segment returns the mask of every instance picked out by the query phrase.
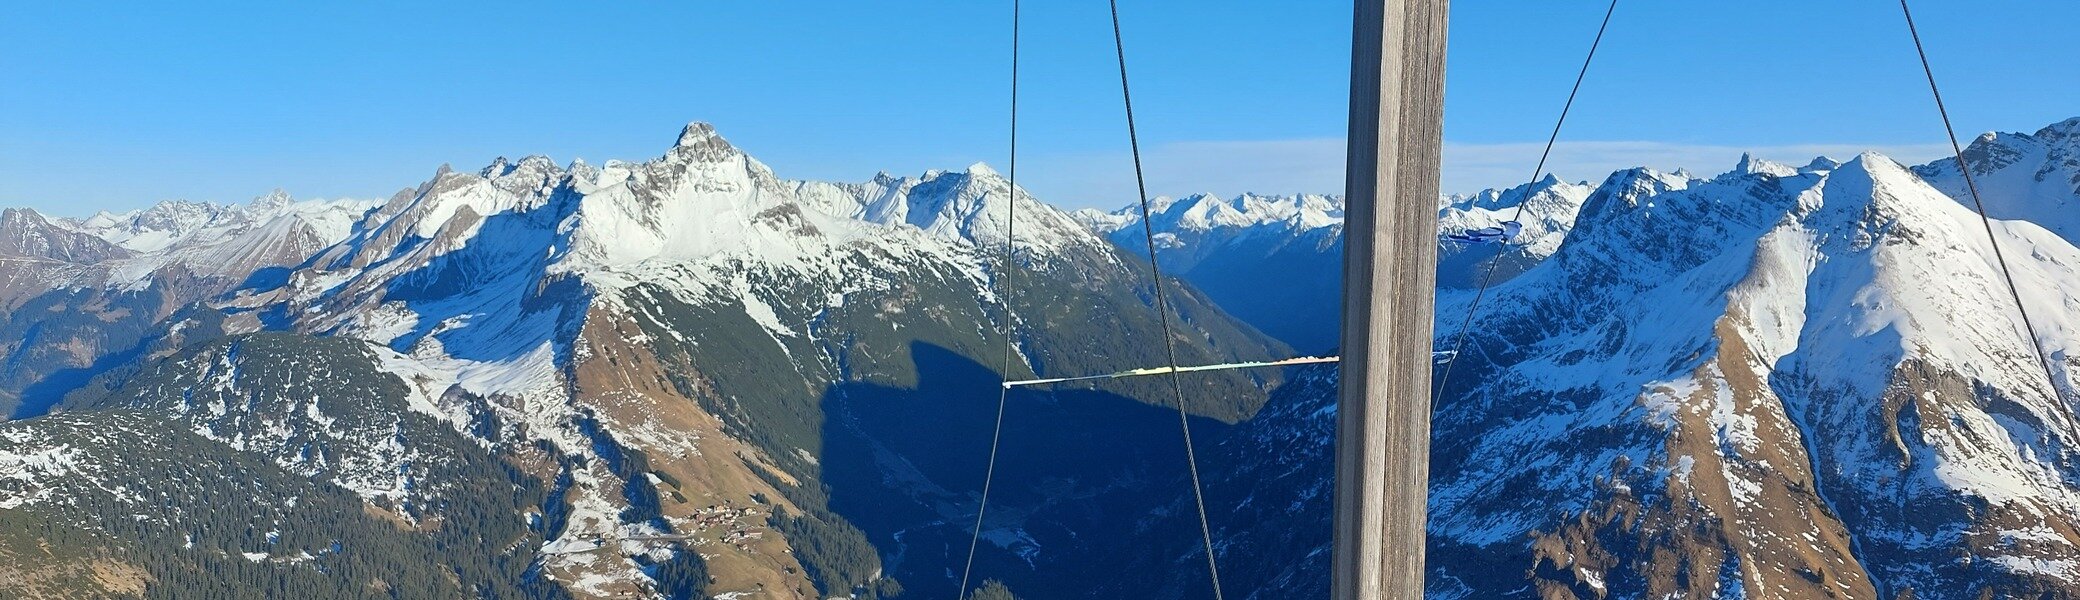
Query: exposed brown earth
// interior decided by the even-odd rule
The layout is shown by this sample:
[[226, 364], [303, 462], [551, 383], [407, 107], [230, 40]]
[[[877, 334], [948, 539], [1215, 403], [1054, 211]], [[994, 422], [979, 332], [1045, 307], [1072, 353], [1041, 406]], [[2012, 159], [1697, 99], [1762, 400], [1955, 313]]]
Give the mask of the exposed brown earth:
[[644, 452], [655, 475], [663, 514], [685, 538], [676, 544], [699, 553], [709, 566], [711, 594], [764, 591], [764, 597], [813, 599], [817, 595], [785, 539], [765, 525], [775, 505], [799, 512], [753, 470], [780, 471], [758, 460], [758, 450], [723, 433], [722, 422], [672, 386], [653, 351], [644, 344], [644, 332], [631, 319], [609, 308], [595, 308], [586, 320], [573, 372], [575, 401], [589, 409], [624, 445]]

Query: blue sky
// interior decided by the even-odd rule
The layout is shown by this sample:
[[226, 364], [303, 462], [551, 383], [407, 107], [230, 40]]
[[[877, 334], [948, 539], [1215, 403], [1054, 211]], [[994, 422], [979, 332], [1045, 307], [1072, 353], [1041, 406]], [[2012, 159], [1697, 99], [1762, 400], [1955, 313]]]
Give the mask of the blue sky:
[[[0, 203], [68, 215], [133, 208], [168, 198], [240, 202], [279, 186], [300, 197], [381, 197], [425, 179], [443, 162], [473, 169], [499, 155], [638, 160], [659, 154], [687, 120], [706, 120], [787, 178], [863, 180], [880, 169], [902, 174], [1004, 160], [1008, 1], [656, 1], [615, 3], [212, 2], [203, 7], [17, 3], [0, 29]], [[1697, 3], [1632, 0], [1621, 7], [1553, 164], [1563, 178], [1592, 179], [1633, 164], [1718, 172], [1746, 149], [1787, 161], [1872, 147], [1918, 162], [1940, 155], [1942, 137], [1896, 8], [1890, 1]], [[1348, 1], [1121, 0], [1152, 193], [1335, 192], [1340, 188], [1350, 9]], [[1447, 110], [1446, 191], [1522, 183], [1602, 11], [1600, 2], [1460, 1], [1454, 7]], [[1116, 207], [1133, 197], [1104, 3], [1098, 0], [1027, 1], [1021, 183], [1061, 205]], [[2061, 0], [1964, 3], [1922, 1], [1918, 17], [1962, 131], [2028, 131], [2080, 113], [2079, 3]]]

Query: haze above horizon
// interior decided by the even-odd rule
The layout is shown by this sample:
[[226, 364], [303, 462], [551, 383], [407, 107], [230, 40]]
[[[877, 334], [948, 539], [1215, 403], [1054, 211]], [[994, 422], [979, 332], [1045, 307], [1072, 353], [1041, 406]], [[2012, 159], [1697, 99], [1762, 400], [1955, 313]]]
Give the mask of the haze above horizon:
[[[787, 178], [845, 181], [1004, 160], [1010, 4], [925, 0], [894, 9], [862, 3], [665, 3], [579, 9], [519, 1], [494, 10], [388, 2], [310, 5], [233, 2], [206, 7], [22, 5], [0, 27], [11, 47], [0, 66], [0, 203], [64, 215], [139, 208], [165, 198], [241, 202], [280, 187], [299, 197], [382, 197], [422, 181], [444, 162], [470, 170], [499, 156], [639, 160], [659, 154], [686, 121], [703, 120]], [[1810, 5], [1770, 0], [1736, 6], [1623, 4], [1583, 90], [1550, 169], [1566, 180], [1599, 179], [1611, 170], [1639, 165], [1717, 173], [1744, 151], [1787, 162], [1872, 148], [1913, 163], [1939, 157], [1948, 149], [1895, 5], [1887, 2]], [[1350, 2], [1125, 1], [1121, 7], [1152, 194], [1335, 192], [1340, 190]], [[1459, 192], [1524, 183], [1603, 10], [1599, 3], [1517, 5], [1463, 2], [1454, 7], [1448, 92], [1445, 190]], [[1020, 184], [1063, 206], [1111, 208], [1132, 201], [1133, 191], [1104, 2], [1025, 4]], [[2080, 21], [2080, 4], [2034, 0], [1969, 6], [1923, 2], [1916, 14], [1961, 134], [2033, 130], [2080, 113], [2080, 60], [2080, 39], [2042, 31], [2045, 24]]]

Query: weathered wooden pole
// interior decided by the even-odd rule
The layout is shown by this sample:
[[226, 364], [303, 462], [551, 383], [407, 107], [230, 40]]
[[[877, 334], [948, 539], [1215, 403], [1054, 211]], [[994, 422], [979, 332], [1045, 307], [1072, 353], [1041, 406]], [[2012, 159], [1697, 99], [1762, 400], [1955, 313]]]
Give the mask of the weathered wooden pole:
[[1337, 600], [1414, 600], [1423, 596], [1436, 238], [1448, 0], [1356, 0], [1347, 164], [1343, 333], [1337, 440], [1332, 599]]

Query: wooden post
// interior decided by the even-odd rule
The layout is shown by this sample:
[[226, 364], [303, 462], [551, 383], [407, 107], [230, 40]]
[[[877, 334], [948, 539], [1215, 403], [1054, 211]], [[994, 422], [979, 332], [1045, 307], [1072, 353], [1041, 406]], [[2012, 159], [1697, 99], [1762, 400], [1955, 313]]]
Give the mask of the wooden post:
[[1436, 244], [1436, 203], [1438, 199], [1448, 0], [1356, 0], [1347, 166], [1343, 333], [1337, 440], [1332, 599], [1337, 600], [1415, 600], [1423, 597]]

